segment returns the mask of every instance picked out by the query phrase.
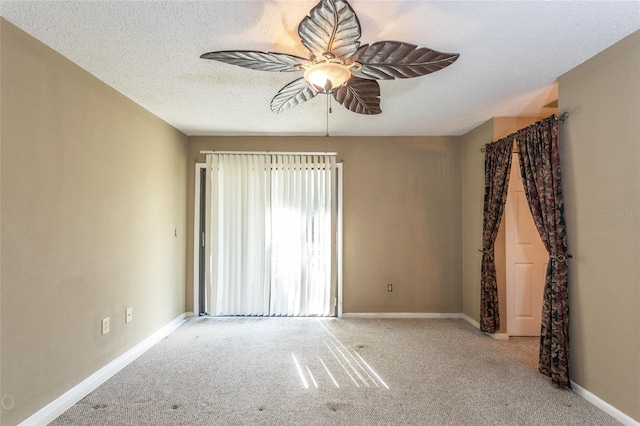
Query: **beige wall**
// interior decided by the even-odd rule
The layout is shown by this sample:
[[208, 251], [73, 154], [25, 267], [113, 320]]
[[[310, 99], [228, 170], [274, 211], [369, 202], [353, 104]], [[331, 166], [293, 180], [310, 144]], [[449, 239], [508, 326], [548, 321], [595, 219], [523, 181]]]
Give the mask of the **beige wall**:
[[570, 326], [570, 371], [573, 381], [640, 422], [640, 36], [639, 31], [618, 43], [559, 78], [559, 110], [572, 114], [561, 128], [561, 148], [569, 251], [574, 257], [569, 268]]
[[[205, 160], [197, 154], [202, 150], [317, 151], [337, 151], [339, 160], [344, 161], [344, 274], [343, 309], [345, 313], [389, 312], [421, 312], [456, 313], [462, 310], [461, 267], [460, 166], [459, 137], [403, 137], [379, 138], [351, 137], [190, 137], [189, 142], [188, 213], [190, 234], [188, 238], [187, 311], [192, 309], [193, 285], [192, 262], [193, 256], [192, 241], [194, 159]], [[387, 282], [395, 284], [393, 293], [387, 293]]]
[[[15, 425], [184, 312], [186, 181], [186, 137], [97, 79], [9, 23], [1, 19], [1, 124], [2, 254], [1, 393], [3, 400], [2, 425]], [[111, 333], [101, 337], [100, 322], [103, 317], [111, 317]], [[133, 306], [133, 322], [124, 324], [124, 313], [127, 306]]]
[[462, 160], [461, 175], [462, 236], [462, 271], [463, 313], [474, 321], [479, 322], [480, 318], [480, 277], [482, 254], [477, 250], [482, 248], [483, 207], [484, 191], [484, 154], [480, 151], [484, 145], [493, 141], [493, 120], [489, 120], [461, 137], [461, 156]]

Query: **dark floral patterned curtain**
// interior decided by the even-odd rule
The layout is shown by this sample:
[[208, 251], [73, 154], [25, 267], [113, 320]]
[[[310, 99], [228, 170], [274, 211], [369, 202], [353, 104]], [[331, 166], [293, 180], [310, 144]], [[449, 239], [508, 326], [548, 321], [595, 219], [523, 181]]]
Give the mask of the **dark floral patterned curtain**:
[[483, 230], [481, 278], [481, 293], [480, 330], [494, 334], [499, 328], [500, 324], [494, 248], [497, 235], [507, 196], [512, 154], [513, 138], [507, 139], [505, 138], [485, 146], [485, 182]]
[[568, 367], [569, 335], [569, 313], [567, 287], [568, 280], [567, 269], [567, 250], [558, 138], [558, 120], [555, 115], [517, 132], [516, 137], [521, 174], [530, 209], [537, 229], [550, 257], [546, 274], [542, 311], [542, 319], [540, 341], [539, 371], [550, 377], [553, 382], [562, 387], [570, 387]]

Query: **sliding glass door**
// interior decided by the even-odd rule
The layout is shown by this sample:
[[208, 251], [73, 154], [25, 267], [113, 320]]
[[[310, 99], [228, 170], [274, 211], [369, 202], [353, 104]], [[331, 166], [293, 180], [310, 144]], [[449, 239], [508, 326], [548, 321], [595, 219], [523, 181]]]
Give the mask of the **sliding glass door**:
[[207, 162], [206, 221], [205, 240], [209, 242], [205, 248], [205, 286], [208, 312], [213, 315], [278, 316], [326, 316], [335, 314], [334, 305], [336, 266], [336, 242], [335, 238], [337, 205], [335, 155], [220, 154], [207, 154]]

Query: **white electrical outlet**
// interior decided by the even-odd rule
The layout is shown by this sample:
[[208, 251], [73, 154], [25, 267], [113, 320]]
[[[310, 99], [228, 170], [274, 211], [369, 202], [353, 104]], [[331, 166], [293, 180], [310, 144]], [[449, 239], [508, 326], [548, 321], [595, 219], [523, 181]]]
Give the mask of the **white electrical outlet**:
[[125, 312], [125, 322], [128, 323], [132, 321], [132, 307], [128, 307]]
[[110, 319], [109, 317], [102, 319], [102, 335], [109, 333], [110, 329]]

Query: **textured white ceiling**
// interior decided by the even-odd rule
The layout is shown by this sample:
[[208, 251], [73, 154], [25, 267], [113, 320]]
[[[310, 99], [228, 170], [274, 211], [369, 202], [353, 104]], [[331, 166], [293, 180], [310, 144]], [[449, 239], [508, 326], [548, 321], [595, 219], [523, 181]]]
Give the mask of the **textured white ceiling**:
[[[250, 50], [273, 51], [308, 56], [297, 35], [297, 25], [318, 1], [1, 1], [1, 15], [187, 135], [325, 135], [327, 124], [326, 96], [320, 96], [276, 116], [269, 108], [270, 101], [282, 86], [297, 77], [296, 73], [272, 73], [255, 71], [199, 58], [202, 53], [218, 50]], [[380, 81], [382, 114], [370, 117], [353, 113], [334, 103], [329, 125], [331, 135], [461, 135], [492, 117], [539, 115], [544, 104], [555, 99], [555, 78], [640, 28], [640, 1], [382, 1], [350, 0], [362, 26], [362, 44], [383, 40], [405, 41], [441, 51], [461, 53], [457, 62], [441, 71], [415, 79]]]

